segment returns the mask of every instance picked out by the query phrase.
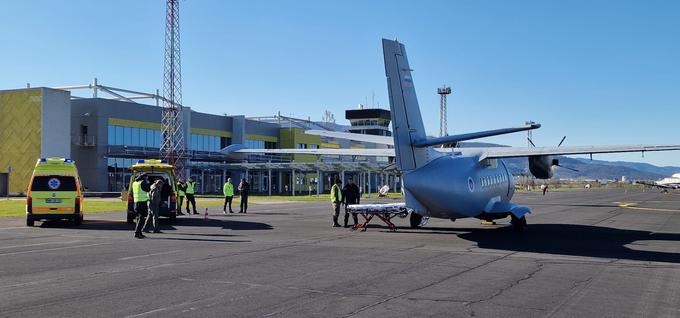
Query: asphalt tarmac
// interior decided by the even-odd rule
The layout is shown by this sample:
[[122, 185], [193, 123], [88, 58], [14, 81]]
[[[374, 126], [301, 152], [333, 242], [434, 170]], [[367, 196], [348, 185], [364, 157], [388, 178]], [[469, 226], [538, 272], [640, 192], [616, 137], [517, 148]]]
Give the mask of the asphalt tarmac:
[[362, 232], [330, 227], [331, 210], [327, 202], [252, 205], [248, 214], [222, 215], [221, 209], [212, 209], [207, 220], [202, 216], [180, 217], [175, 225], [163, 221], [163, 234], [149, 234], [146, 240], [133, 239], [132, 225], [127, 225], [121, 212], [86, 215], [86, 222], [76, 229], [62, 222], [36, 223], [36, 228], [26, 228], [23, 219], [0, 219], [0, 316], [23, 317], [299, 317], [425, 317], [680, 317], [680, 194], [661, 194], [657, 191], [579, 190], [559, 192], [517, 194], [514, 201], [533, 208], [526, 233], [513, 232], [506, 219], [495, 225], [483, 225], [477, 220], [431, 220], [424, 229], [408, 229], [408, 219], [397, 219], [398, 231], [392, 232], [377, 226]]

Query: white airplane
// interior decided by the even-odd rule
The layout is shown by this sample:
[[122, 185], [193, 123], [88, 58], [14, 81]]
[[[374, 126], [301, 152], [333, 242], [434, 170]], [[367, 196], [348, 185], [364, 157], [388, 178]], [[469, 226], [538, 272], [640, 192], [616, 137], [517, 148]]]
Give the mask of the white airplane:
[[[642, 145], [563, 147], [500, 147], [478, 148], [436, 148], [441, 145], [454, 144], [463, 141], [539, 128], [538, 124], [427, 139], [413, 82], [412, 71], [409, 65], [404, 45], [396, 41], [383, 39], [383, 53], [389, 93], [393, 135], [390, 141], [382, 137], [328, 132], [316, 133], [320, 135], [393, 145], [395, 148], [383, 149], [247, 149], [240, 145], [233, 145], [221, 150], [227, 154], [269, 153], [361, 156], [395, 156], [397, 168], [401, 171], [405, 200], [400, 206], [411, 212], [410, 222], [412, 227], [423, 226], [429, 217], [455, 219], [472, 217], [488, 221], [509, 217], [515, 229], [523, 230], [526, 225], [525, 215], [531, 212], [529, 208], [510, 202], [515, 190], [514, 178], [501, 159], [515, 157], [527, 157], [531, 173], [538, 178], [546, 179], [553, 176], [553, 169], [560, 164], [553, 156], [562, 155], [680, 150], [680, 145]], [[386, 204], [385, 209], [395, 208]]]
[[680, 173], [676, 173], [671, 176], [672, 177], [667, 177], [657, 181], [655, 181], [652, 183], [641, 181], [636, 181], [636, 183], [654, 187], [657, 187], [667, 189], [676, 189], [680, 188]]

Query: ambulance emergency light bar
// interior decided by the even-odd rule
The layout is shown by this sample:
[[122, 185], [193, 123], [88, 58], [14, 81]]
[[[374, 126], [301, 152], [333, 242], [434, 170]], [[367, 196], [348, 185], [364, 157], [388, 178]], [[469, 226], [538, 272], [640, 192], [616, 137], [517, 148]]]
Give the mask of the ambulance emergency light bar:
[[71, 164], [75, 162], [72, 159], [68, 158], [41, 158], [37, 160], [40, 163], [48, 163], [46, 162], [53, 163], [62, 163]]
[[156, 159], [141, 159], [137, 162], [138, 164], [149, 163], [149, 164], [160, 163], [167, 164], [169, 162], [165, 159], [160, 160]]

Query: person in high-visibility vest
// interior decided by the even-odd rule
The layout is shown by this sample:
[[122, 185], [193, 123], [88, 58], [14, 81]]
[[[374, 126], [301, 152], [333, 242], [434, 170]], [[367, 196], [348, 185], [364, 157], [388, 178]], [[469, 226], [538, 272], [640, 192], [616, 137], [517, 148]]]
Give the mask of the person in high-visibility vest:
[[191, 214], [189, 209], [190, 203], [193, 207], [193, 214], [199, 214], [197, 211], [196, 207], [196, 203], [194, 195], [195, 191], [195, 182], [194, 180], [191, 176], [186, 183], [186, 193], [187, 203], [186, 208], [187, 214]]
[[227, 205], [229, 206], [229, 213], [234, 213], [232, 209], [232, 204], [234, 193], [234, 188], [232, 183], [232, 179], [229, 177], [226, 182], [223, 186], [223, 193], [225, 198], [223, 212], [225, 214], [228, 212], [226, 211]]
[[179, 178], [177, 185], [178, 198], [179, 198], [178, 202], [177, 211], [178, 215], [183, 215], [182, 210], [182, 205], [184, 201], [185, 196], [185, 192], [187, 188], [186, 183], [185, 183], [183, 178]]
[[334, 184], [331, 189], [330, 197], [332, 205], [334, 210], [333, 215], [333, 221], [332, 226], [335, 227], [342, 227], [338, 222], [338, 216], [339, 218], [341, 204], [343, 201], [343, 195], [341, 185], [342, 183], [340, 179], [336, 179]]
[[145, 224], [146, 218], [148, 214], [148, 199], [149, 201], [148, 193], [150, 190], [150, 184], [148, 180], [148, 176], [146, 174], [142, 174], [137, 176], [132, 184], [132, 188], [134, 204], [134, 209], [137, 215], [137, 223], [135, 229], [135, 238], [141, 239], [146, 237], [142, 233], [143, 228]]

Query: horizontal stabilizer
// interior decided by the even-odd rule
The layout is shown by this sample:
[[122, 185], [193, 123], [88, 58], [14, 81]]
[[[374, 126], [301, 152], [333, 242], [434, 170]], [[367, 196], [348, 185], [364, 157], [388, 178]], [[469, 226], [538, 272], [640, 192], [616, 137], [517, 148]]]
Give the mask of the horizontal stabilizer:
[[525, 126], [510, 128], [506, 128], [470, 133], [447, 136], [423, 140], [414, 142], [413, 145], [416, 147], [424, 147], [440, 145], [445, 144], [456, 143], [462, 141], [477, 139], [487, 137], [500, 135], [523, 131], [536, 129], [542, 127], [539, 123]]
[[491, 208], [487, 209], [486, 213], [509, 213], [513, 214], [516, 218], [522, 218], [526, 214], [531, 213], [531, 211], [528, 207], [508, 202], [497, 201], [491, 205]]

